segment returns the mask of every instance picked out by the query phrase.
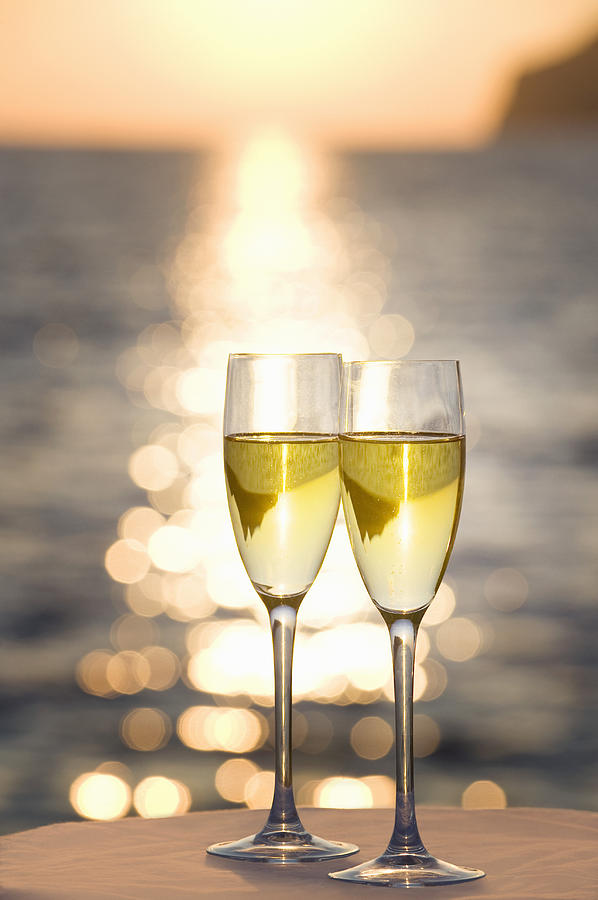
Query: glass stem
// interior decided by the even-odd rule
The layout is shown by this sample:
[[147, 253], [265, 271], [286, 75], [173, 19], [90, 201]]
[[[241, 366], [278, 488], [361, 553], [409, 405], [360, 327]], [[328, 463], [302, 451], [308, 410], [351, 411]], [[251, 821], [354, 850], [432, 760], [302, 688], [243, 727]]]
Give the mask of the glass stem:
[[284, 830], [302, 827], [295, 805], [292, 783], [292, 668], [293, 650], [296, 622], [296, 610], [286, 605], [280, 605], [269, 610], [273, 644], [275, 687], [275, 783], [272, 805], [266, 828], [283, 826]]
[[404, 616], [388, 623], [392, 648], [395, 694], [396, 758], [396, 808], [394, 829], [386, 853], [412, 853], [425, 851], [418, 830], [415, 812], [413, 762], [413, 680], [416, 640], [419, 621], [413, 621]]

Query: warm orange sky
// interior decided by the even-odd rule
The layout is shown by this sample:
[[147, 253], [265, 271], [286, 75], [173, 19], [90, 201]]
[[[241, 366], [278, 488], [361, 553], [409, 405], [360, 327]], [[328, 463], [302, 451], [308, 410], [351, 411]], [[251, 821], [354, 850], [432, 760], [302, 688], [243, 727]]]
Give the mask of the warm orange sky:
[[31, 143], [193, 146], [226, 142], [229, 137], [266, 122], [284, 125], [313, 140], [340, 145], [472, 145], [490, 136], [520, 68], [543, 63], [573, 51], [598, 30], [598, 0], [0, 0], [0, 27], [3, 39], [0, 60], [0, 142]]

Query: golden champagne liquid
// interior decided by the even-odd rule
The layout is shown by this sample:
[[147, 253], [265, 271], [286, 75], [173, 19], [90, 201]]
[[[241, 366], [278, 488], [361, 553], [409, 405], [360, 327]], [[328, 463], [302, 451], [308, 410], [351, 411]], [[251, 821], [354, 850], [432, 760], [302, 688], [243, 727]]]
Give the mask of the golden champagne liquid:
[[283, 602], [297, 607], [316, 577], [326, 552], [338, 512], [340, 496], [338, 468], [338, 445], [336, 436], [295, 433], [285, 434], [246, 434], [226, 436], [224, 440], [225, 473], [230, 514], [239, 551], [251, 581], [268, 608]]
[[368, 592], [378, 607], [389, 612], [412, 612], [428, 605], [436, 593], [447, 565], [457, 529], [462, 499], [465, 459], [465, 437], [456, 435], [416, 433], [362, 433], [340, 437], [341, 489], [346, 522], [356, 561]]

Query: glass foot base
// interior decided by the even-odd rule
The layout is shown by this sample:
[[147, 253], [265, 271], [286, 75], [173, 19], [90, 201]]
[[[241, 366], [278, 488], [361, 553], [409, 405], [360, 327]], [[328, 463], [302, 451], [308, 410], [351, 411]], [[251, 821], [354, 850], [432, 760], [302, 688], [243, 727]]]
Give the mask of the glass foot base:
[[386, 853], [379, 857], [352, 868], [329, 874], [331, 878], [345, 881], [399, 888], [406, 888], [456, 883], [481, 878], [486, 874], [482, 871], [472, 868], [460, 867], [435, 858], [424, 851], [423, 853]]
[[287, 864], [312, 861], [317, 861], [346, 856], [358, 852], [359, 848], [354, 844], [329, 841], [310, 834], [304, 830], [264, 830], [258, 833], [236, 841], [215, 844], [206, 849], [208, 854], [239, 860], [249, 860], [268, 863]]

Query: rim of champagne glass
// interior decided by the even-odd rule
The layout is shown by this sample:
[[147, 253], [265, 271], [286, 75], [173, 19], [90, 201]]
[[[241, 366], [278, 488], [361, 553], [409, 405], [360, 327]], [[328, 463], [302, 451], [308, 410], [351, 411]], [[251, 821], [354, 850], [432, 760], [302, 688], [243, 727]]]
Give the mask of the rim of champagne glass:
[[352, 366], [372, 366], [377, 365], [381, 366], [402, 365], [425, 364], [454, 364], [459, 365], [460, 360], [456, 359], [406, 359], [399, 358], [387, 360], [362, 360], [344, 361], [343, 365], [347, 367]]
[[[465, 435], [465, 427], [461, 380], [460, 361], [456, 359], [396, 359], [394, 360], [368, 360], [348, 361], [343, 363], [343, 369], [345, 373], [353, 367], [377, 366], [382, 367], [429, 365], [441, 365], [453, 367], [459, 388], [459, 403], [461, 426], [460, 435]], [[341, 395], [341, 407], [348, 399], [348, 391], [347, 378], [351, 379], [350, 375], [344, 374]], [[339, 424], [339, 435], [351, 434], [343, 428], [342, 415]]]
[[335, 352], [323, 352], [319, 353], [229, 353], [229, 359], [241, 359], [245, 358], [249, 359], [258, 358], [295, 358], [299, 357], [306, 358], [331, 357], [338, 358], [342, 358], [342, 354]]

